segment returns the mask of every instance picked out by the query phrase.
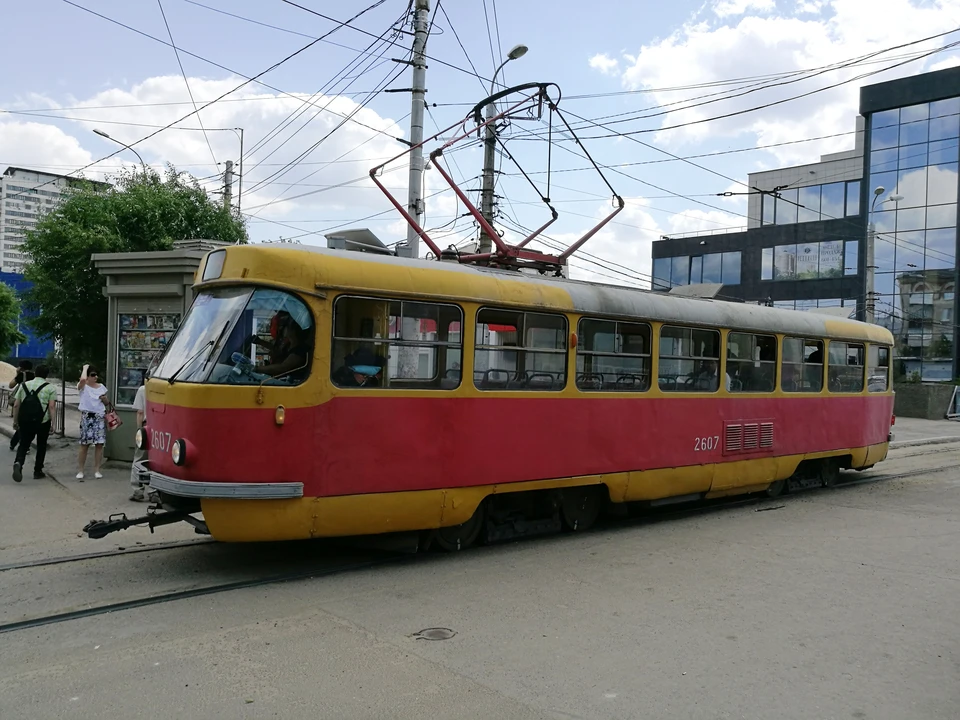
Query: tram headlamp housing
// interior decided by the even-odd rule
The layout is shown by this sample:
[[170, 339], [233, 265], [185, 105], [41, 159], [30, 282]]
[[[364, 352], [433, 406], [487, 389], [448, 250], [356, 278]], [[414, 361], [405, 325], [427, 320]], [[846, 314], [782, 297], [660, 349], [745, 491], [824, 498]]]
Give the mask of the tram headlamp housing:
[[182, 466], [185, 464], [187, 455], [186, 450], [186, 441], [183, 439], [178, 439], [171, 445], [171, 457], [175, 465]]
[[146, 428], [142, 427], [136, 431], [134, 441], [135, 439], [135, 447], [139, 450], [145, 449], [148, 445], [147, 436], [147, 432]]

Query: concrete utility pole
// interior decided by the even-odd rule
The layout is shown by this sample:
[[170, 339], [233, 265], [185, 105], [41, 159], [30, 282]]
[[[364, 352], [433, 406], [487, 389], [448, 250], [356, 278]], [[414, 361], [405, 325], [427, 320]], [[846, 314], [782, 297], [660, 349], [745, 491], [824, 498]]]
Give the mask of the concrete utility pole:
[[[423, 140], [423, 125], [424, 121], [426, 61], [425, 52], [429, 26], [429, 0], [416, 0], [414, 16], [414, 34], [413, 53], [411, 62], [413, 67], [411, 108], [410, 143], [414, 147], [409, 158], [408, 210], [419, 225], [424, 211], [422, 196], [423, 157], [422, 147], [418, 147]], [[407, 246], [412, 248], [411, 256], [415, 258], [419, 257], [420, 238], [413, 226], [408, 226], [407, 235]]]
[[[493, 226], [494, 204], [494, 169], [496, 154], [496, 132], [495, 123], [490, 123], [485, 126], [484, 159], [481, 199], [481, 215]], [[527, 53], [528, 47], [519, 43], [510, 50], [507, 57], [496, 69], [493, 75], [490, 88], [490, 95], [494, 95], [496, 78], [502, 68], [509, 62], [519, 58]], [[492, 239], [485, 233], [481, 231], [479, 242], [479, 252], [488, 253], [492, 251]], [[495, 116], [497, 111], [495, 103], [489, 103], [485, 110], [485, 119], [489, 120]]]
[[225, 162], [224, 183], [224, 207], [229, 210], [232, 206], [233, 173], [233, 161], [228, 160]]

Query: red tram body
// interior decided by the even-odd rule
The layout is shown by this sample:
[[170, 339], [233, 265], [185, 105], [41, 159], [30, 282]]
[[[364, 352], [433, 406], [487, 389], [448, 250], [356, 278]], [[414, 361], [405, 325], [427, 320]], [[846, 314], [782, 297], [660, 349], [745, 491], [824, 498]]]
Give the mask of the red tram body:
[[[464, 547], [495, 520], [533, 511], [578, 529], [589, 525], [602, 503], [660, 502], [766, 491], [776, 494], [788, 479], [805, 474], [830, 484], [842, 468], [866, 468], [886, 458], [893, 404], [890, 378], [893, 338], [885, 328], [828, 316], [525, 275], [463, 265], [304, 248], [235, 246], [209, 254], [198, 276], [196, 301], [147, 386], [147, 425], [137, 437], [150, 448], [142, 470], [169, 510], [202, 514], [211, 535], [222, 541], [256, 541], [430, 530], [445, 547]], [[274, 317], [298, 325], [289, 335], [305, 355], [301, 368], [275, 376], [248, 367], [270, 368], [263, 347], [282, 341], [268, 332]]]

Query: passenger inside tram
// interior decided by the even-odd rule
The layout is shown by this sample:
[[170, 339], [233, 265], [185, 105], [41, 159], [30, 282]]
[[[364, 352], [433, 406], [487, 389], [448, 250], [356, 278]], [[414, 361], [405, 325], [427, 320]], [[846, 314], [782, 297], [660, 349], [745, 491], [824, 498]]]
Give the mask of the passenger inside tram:
[[[701, 371], [695, 382], [696, 389], [700, 391], [713, 392], [719, 390], [718, 362], [713, 359], [708, 359], [703, 362]], [[729, 392], [731, 385], [731, 380], [729, 374], [726, 374], [725, 389]]]
[[332, 378], [335, 384], [341, 387], [380, 387], [382, 380], [382, 370], [384, 363], [383, 359], [367, 347], [362, 346], [345, 357], [344, 364], [333, 373]]

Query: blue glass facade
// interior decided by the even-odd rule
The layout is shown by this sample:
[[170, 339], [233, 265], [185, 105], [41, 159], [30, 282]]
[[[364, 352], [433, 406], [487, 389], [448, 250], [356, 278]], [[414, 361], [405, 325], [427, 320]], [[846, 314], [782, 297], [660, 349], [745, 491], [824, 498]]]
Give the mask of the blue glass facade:
[[[40, 339], [32, 331], [28, 322], [30, 315], [26, 310], [22, 310], [20, 326], [20, 331], [27, 336], [26, 342], [18, 345], [10, 352], [12, 358], [39, 360], [44, 360], [54, 352], [54, 341]], [[0, 281], [13, 288], [18, 296], [22, 297], [25, 291], [33, 285], [20, 274], [0, 272]]]
[[914, 375], [926, 380], [946, 380], [956, 377], [956, 318], [958, 165], [960, 161], [960, 76], [956, 77], [955, 96], [867, 112], [868, 130], [865, 157], [865, 177], [869, 178], [862, 189], [862, 204], [867, 211], [874, 245], [875, 284], [872, 300], [876, 322], [889, 328], [897, 338], [898, 369], [901, 375]]

